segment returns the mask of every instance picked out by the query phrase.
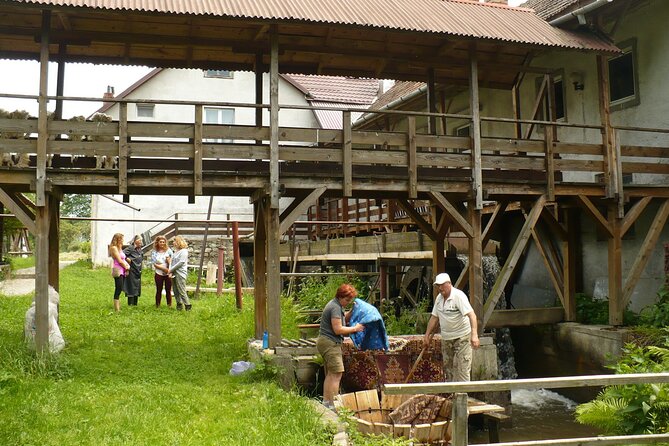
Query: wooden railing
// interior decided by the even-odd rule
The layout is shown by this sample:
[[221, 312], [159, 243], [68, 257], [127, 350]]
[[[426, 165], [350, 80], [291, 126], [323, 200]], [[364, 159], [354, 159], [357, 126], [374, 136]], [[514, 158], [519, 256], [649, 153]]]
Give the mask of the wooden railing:
[[[641, 373], [639, 374], [600, 375], [504, 380], [402, 384], [386, 384], [384, 390], [388, 394], [419, 394], [454, 393], [453, 410], [452, 414], [453, 434], [451, 442], [453, 446], [464, 446], [468, 445], [467, 420], [467, 392], [491, 392], [506, 391], [518, 389], [528, 389], [575, 388], [579, 387], [636, 384], [669, 383], [669, 373]], [[590, 437], [586, 438], [544, 440], [507, 443], [497, 443], [498, 446], [520, 446], [595, 445], [627, 445], [637, 443], [650, 443], [669, 442], [669, 434], [664, 434]]]
[[[263, 107], [255, 104], [205, 103], [170, 101], [116, 100], [121, 110], [119, 122], [75, 122], [56, 120], [48, 122], [47, 156], [59, 155], [63, 158], [52, 166], [63, 171], [88, 167], [100, 172], [113, 171], [119, 176], [116, 182], [120, 193], [126, 193], [129, 171], [146, 172], [175, 169], [191, 176], [195, 195], [201, 193], [204, 175], [240, 173], [268, 176], [270, 153], [269, 126], [204, 124], [196, 111], [205, 105]], [[419, 134], [411, 124], [405, 132], [354, 130], [346, 119], [342, 131], [311, 128], [280, 127], [280, 157], [282, 182], [292, 189], [311, 189], [316, 182], [347, 195], [354, 190], [380, 190], [408, 193], [409, 198], [431, 190], [471, 193], [473, 154], [470, 137]], [[553, 132], [545, 131], [546, 139], [524, 140], [491, 135], [481, 140], [481, 163], [483, 184], [487, 193], [527, 193], [527, 186], [548, 189], [549, 198], [558, 185], [564, 186], [560, 193], [577, 195], [583, 179], [571, 180], [572, 174], [589, 173], [592, 185], [596, 174], [603, 174], [609, 183], [600, 185], [603, 195], [606, 188], [622, 189], [622, 174], [669, 174], [669, 131], [665, 129], [646, 129], [635, 127], [622, 127], [614, 132], [615, 159], [610, 160], [602, 143], [567, 143], [549, 139]], [[30, 166], [35, 166], [37, 120], [0, 119], [0, 153], [33, 154]], [[193, 122], [140, 122], [127, 120], [127, 105], [132, 102], [187, 105], [193, 107]], [[623, 132], [653, 132], [655, 139], [653, 145], [624, 145], [620, 143]], [[599, 126], [537, 121], [523, 121], [566, 130], [581, 129], [597, 132]], [[403, 112], [410, 121], [424, 114]], [[7, 133], [28, 135], [20, 139], [7, 138]], [[503, 118], [482, 118], [489, 121], [514, 122]], [[282, 110], [293, 108], [313, 109], [309, 107], [281, 106]], [[258, 187], [257, 182], [248, 182], [249, 188]], [[610, 162], [618, 163], [615, 169], [607, 167]], [[654, 186], [656, 182], [636, 184]], [[466, 115], [456, 115], [463, 119], [471, 119]], [[350, 135], [350, 144], [343, 136]], [[611, 171], [617, 178], [609, 179]], [[346, 116], [351, 110], [341, 110]]]

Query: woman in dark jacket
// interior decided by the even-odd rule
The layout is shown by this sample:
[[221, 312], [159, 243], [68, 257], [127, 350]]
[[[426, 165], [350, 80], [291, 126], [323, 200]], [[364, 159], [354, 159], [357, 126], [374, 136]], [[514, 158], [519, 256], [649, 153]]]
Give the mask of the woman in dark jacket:
[[142, 240], [139, 235], [135, 235], [132, 242], [124, 251], [126, 256], [126, 260], [130, 265], [127, 276], [124, 283], [124, 288], [128, 301], [128, 305], [132, 305], [136, 306], [138, 303], [138, 299], [141, 294], [141, 274], [143, 258], [142, 245]]

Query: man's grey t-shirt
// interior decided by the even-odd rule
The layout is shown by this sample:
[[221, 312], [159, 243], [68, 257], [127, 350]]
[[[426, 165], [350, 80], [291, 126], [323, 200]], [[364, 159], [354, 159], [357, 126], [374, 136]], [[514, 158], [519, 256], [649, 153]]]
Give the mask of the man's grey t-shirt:
[[328, 338], [337, 343], [343, 343], [343, 337], [334, 333], [331, 320], [338, 317], [340, 318], [343, 326], [345, 325], [344, 311], [342, 306], [336, 298], [334, 298], [326, 304], [321, 317], [320, 328], [319, 334]]

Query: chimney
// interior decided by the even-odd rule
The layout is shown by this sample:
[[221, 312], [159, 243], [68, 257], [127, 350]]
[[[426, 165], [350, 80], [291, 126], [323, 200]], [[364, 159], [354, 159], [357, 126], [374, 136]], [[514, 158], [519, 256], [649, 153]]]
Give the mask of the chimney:
[[[112, 86], [107, 86], [107, 90], [103, 95], [103, 100], [106, 99], [113, 99], [114, 97], [114, 87]], [[111, 104], [109, 102], [105, 102], [105, 105]]]

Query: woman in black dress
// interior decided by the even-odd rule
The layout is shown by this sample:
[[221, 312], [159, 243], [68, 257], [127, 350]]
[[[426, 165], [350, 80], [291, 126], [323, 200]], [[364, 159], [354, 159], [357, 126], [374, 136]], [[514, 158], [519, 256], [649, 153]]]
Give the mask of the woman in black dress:
[[141, 275], [143, 258], [142, 245], [142, 238], [136, 234], [131, 243], [124, 251], [126, 256], [126, 260], [130, 265], [126, 279], [124, 283], [124, 290], [128, 300], [128, 305], [132, 305], [136, 306], [138, 303], [138, 299], [141, 294]]

